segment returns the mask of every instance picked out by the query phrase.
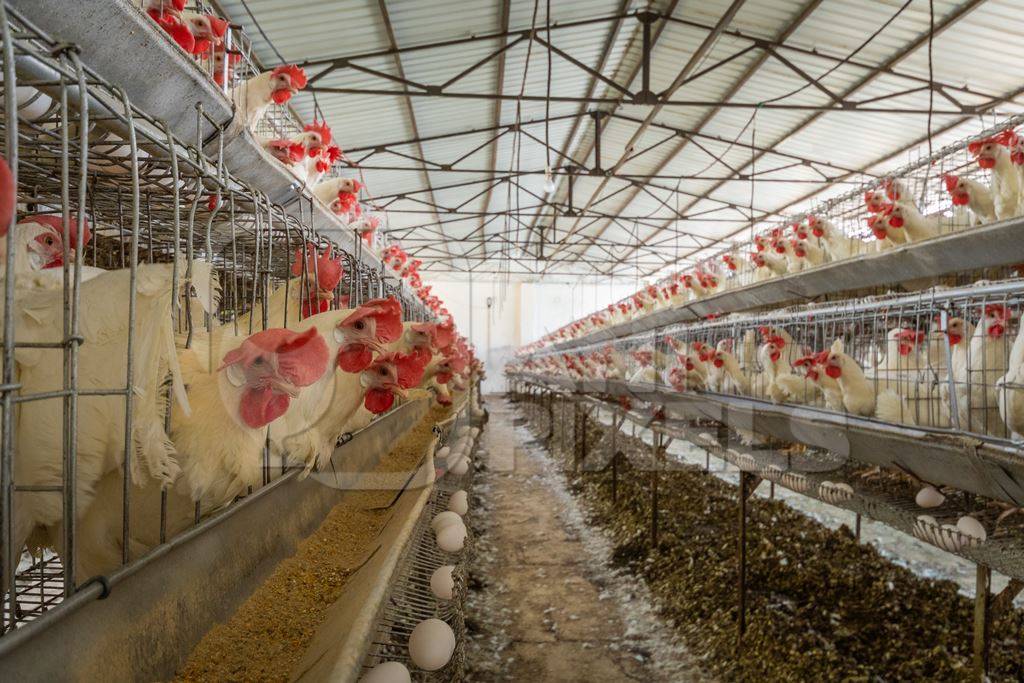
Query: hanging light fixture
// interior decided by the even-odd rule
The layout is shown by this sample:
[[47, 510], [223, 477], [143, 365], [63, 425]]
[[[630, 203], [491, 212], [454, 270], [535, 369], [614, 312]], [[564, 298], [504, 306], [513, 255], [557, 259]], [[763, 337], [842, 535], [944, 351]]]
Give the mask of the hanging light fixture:
[[546, 164], [544, 178], [544, 188], [547, 193], [553, 193], [556, 189], [556, 184], [554, 180], [553, 172], [550, 166]]

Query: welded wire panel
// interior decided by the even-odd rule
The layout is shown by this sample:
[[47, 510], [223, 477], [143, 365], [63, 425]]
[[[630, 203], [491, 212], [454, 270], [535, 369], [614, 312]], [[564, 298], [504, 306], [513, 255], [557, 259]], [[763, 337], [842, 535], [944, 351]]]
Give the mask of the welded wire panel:
[[[363, 663], [365, 671], [385, 661], [401, 661], [412, 673], [414, 680], [431, 681], [461, 680], [465, 664], [465, 643], [466, 635], [464, 613], [466, 569], [472, 549], [472, 540], [469, 536], [461, 553], [453, 554], [444, 552], [437, 545], [431, 523], [435, 516], [449, 509], [450, 497], [456, 490], [470, 490], [474, 471], [472, 465], [466, 475], [458, 476], [443, 468], [413, 530], [398, 566], [370, 646]], [[449, 663], [437, 672], [422, 671], [411, 662], [408, 650], [408, 638], [418, 623], [429, 618], [440, 619], [452, 627], [456, 640], [456, 648]], [[443, 600], [434, 596], [430, 587], [431, 576], [437, 568], [446, 565], [454, 565], [455, 590], [453, 600]], [[452, 445], [461, 429], [470, 426], [467, 410], [440, 429], [438, 447]]]
[[[748, 396], [776, 403], [809, 406], [902, 424], [967, 434], [1004, 443], [1020, 440], [1020, 419], [1011, 404], [1021, 396], [1020, 349], [1024, 349], [1020, 318], [1024, 310], [1024, 281], [1015, 279], [960, 288], [937, 288], [916, 293], [791, 308], [757, 314], [735, 315], [698, 323], [677, 325], [630, 337], [578, 347], [570, 351], [542, 351], [523, 359], [523, 369], [582, 382], [598, 379], [625, 379], [636, 385], [668, 386], [675, 390]], [[840, 384], [855, 381], [863, 388], [844, 390]]]
[[[203, 506], [181, 485], [162, 493], [144, 464], [131, 424], [138, 424], [142, 386], [154, 386], [150, 427], [173, 427], [174, 389], [169, 368], [147, 371], [138, 360], [149, 339], [170, 330], [175, 354], [202, 347], [209, 332], [247, 335], [268, 327], [267, 311], [285, 290], [287, 324], [299, 321], [301, 293], [315, 276], [299, 255], [304, 244], [322, 251], [333, 244], [310, 228], [307, 213], [288, 211], [230, 174], [218, 153], [220, 139], [181, 140], [166, 125], [133, 107], [121, 90], [81, 65], [77, 57], [9, 12], [4, 29], [4, 100], [0, 106], [0, 134], [6, 142], [4, 154], [17, 176], [17, 219], [41, 225], [39, 239], [21, 245], [22, 224], [8, 231], [4, 348], [2, 479], [0, 583], [6, 596], [2, 625], [4, 631], [47, 612], [95, 573], [112, 573], [232, 502], [234, 496]], [[402, 289], [364, 261], [362, 253], [342, 254], [346, 273], [336, 286], [329, 307], [342, 308]], [[168, 310], [139, 329], [147, 310], [137, 287], [140, 277], [159, 272], [167, 277]], [[96, 540], [80, 542], [79, 518], [88, 511], [91, 491], [114, 515], [105, 517], [104, 556], [95, 555]], [[55, 321], [42, 337], [20, 303], [45, 274], [54, 295], [43, 311]], [[255, 476], [236, 492], [241, 496], [279, 478], [289, 470], [289, 455], [263, 448]], [[99, 373], [80, 357], [102, 339], [124, 342]], [[123, 326], [111, 334], [90, 316], [90, 309], [123, 295], [124, 305], [110, 314]], [[195, 280], [200, 262], [210, 267], [216, 310], [203, 311], [210, 293]], [[50, 383], [31, 382], [31, 357], [54, 369]], [[271, 110], [271, 123], [283, 132], [298, 130], [283, 108]], [[100, 292], [89, 279], [124, 275], [123, 287]], [[421, 305], [406, 293], [401, 301], [408, 316], [426, 317]], [[25, 561], [25, 543], [46, 549], [40, 561]], [[257, 67], [243, 59], [234, 76], [241, 79]], [[97, 473], [96, 443], [108, 443]], [[104, 568], [99, 572], [79, 570], [84, 559]], [[31, 469], [45, 458], [45, 469]], [[72, 239], [51, 241], [63, 233]]]

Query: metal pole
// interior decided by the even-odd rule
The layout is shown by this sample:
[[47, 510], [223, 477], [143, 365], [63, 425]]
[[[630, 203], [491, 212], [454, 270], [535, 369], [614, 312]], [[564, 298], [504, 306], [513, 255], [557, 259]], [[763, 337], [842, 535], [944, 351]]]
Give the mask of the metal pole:
[[989, 648], [991, 632], [991, 625], [989, 617], [991, 574], [991, 569], [979, 563], [976, 567], [976, 592], [974, 610], [974, 626], [972, 670], [972, 680], [980, 682], [986, 681], [989, 663]]
[[737, 631], [737, 649], [742, 648], [742, 640], [746, 630], [746, 538], [747, 516], [747, 492], [750, 485], [751, 474], [741, 470], [739, 483], [738, 550], [738, 608]]
[[[15, 331], [14, 324], [15, 245], [13, 229], [8, 229], [6, 236], [5, 270], [8, 275], [4, 282], [3, 388], [0, 392], [2, 399], [2, 448], [0, 454], [0, 542], [3, 556], [0, 566], [0, 591], [6, 589], [8, 596], [7, 620], [0, 618], [0, 632], [13, 628], [17, 617], [17, 596], [15, 574], [21, 548], [14, 550], [13, 508], [14, 486], [13, 476], [14, 430]], [[5, 155], [12, 174], [12, 182], [17, 188], [18, 170], [18, 125], [13, 42], [4, 4], [0, 2], [0, 31], [3, 39], [1, 48], [3, 54], [5, 121]], [[16, 206], [12, 206], [10, 215], [0, 217], [5, 227], [10, 228], [16, 215]]]
[[587, 429], [588, 413], [585, 409], [581, 411], [580, 442], [580, 463], [584, 465], [588, 454], [587, 449]]
[[618, 473], [618, 464], [620, 454], [617, 448], [617, 437], [621, 423], [617, 422], [617, 410], [613, 410], [612, 414], [611, 435], [612, 467], [612, 500], [613, 506], [617, 505]]
[[858, 542], [861, 540], [862, 516], [860, 513], [856, 513], [855, 522], [855, 537]]
[[652, 548], [657, 548], [658, 544], [658, 530], [659, 517], [658, 513], [659, 495], [658, 487], [659, 471], [659, 461], [661, 438], [661, 434], [655, 430], [652, 437], [652, 463], [650, 484], [651, 494], [651, 540]]

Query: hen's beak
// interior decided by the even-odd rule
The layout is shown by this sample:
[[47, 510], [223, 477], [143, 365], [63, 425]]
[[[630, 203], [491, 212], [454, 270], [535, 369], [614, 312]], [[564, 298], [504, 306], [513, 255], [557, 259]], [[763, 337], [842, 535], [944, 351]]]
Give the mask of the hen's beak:
[[275, 376], [270, 379], [270, 385], [277, 391], [285, 394], [292, 398], [299, 396], [300, 388], [290, 382], [279, 377]]

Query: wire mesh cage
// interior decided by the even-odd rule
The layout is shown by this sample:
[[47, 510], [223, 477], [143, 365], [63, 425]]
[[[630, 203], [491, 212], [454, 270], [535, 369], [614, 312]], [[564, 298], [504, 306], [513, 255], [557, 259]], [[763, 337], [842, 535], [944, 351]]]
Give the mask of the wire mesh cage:
[[[546, 337], [545, 344], [584, 338], [588, 333], [724, 292], [817, 268], [822, 265], [853, 259], [1019, 217], [1024, 211], [1024, 144], [1014, 130], [1024, 122], [1024, 116], [1011, 116], [973, 136], [958, 141], [840, 195], [818, 203], [811, 210], [768, 225], [752, 225], [749, 234], [694, 262], [689, 269], [666, 276], [602, 310], [575, 321]], [[966, 284], [979, 278], [1003, 278], [1016, 274], [1016, 265], [1008, 265], [979, 272], [961, 272], [948, 276], [949, 284]]]
[[656, 331], [564, 351], [539, 352], [528, 358], [523, 366], [526, 370], [564, 376], [577, 381], [588, 379], [624, 379], [636, 384], [652, 384], [676, 391], [741, 395], [775, 403], [807, 406], [926, 429], [964, 433], [994, 442], [1013, 443], [1021, 438], [1017, 404], [1021, 396], [1020, 374], [1024, 348], [1019, 316], [1024, 312], [1024, 282], [1016, 279], [959, 288], [936, 288], [909, 295], [892, 295], [725, 317], [698, 323], [670, 326]]
[[[233, 501], [295, 469], [266, 436], [260, 436], [251, 473], [232, 484], [215, 504], [170, 489], [151, 491], [159, 477], [173, 478], [172, 458], [151, 460], [150, 453], [172, 449], [164, 440], [175, 424], [175, 396], [184, 389], [171, 378], [181, 374], [177, 350], [192, 348], [197, 359], [218, 340], [299, 322], [315, 284], [319, 260], [303, 258], [304, 248], [342, 258], [345, 267], [332, 292], [317, 294], [327, 310], [342, 309], [388, 294], [399, 296], [406, 319], [426, 319], [424, 309], [395, 278], [388, 279], [358, 251], [348, 254], [310, 227], [309, 212], [282, 207], [225, 169], [219, 137], [190, 144], [177, 137], [162, 122], [133, 107], [125, 93], [82, 64], [74, 47], [56, 43], [6, 8], [0, 14], [4, 56], [0, 135], [5, 141], [16, 222], [2, 239], [5, 258], [2, 411], [2, 459], [0, 463], [4, 604], [4, 632], [51, 609], [88, 579], [82, 534], [96, 532], [81, 517], [95, 499], [111, 504], [103, 565], [108, 571], [129, 563]], [[232, 76], [239, 79], [255, 66], [243, 59]], [[250, 49], [235, 31], [234, 47]]]
[[[419, 516], [399, 563], [370, 647], [363, 661], [364, 670], [368, 670], [383, 662], [399, 661], [408, 667], [415, 681], [454, 681], [464, 679], [466, 631], [464, 608], [467, 586], [467, 569], [472, 555], [472, 538], [468, 534], [461, 551], [453, 554], [443, 551], [437, 543], [432, 523], [436, 516], [452, 509], [450, 503], [454, 493], [471, 489], [474, 470], [471, 466], [463, 475], [454, 474], [445, 464], [444, 475], [436, 481], [423, 512]], [[414, 628], [425, 619], [440, 619], [450, 627], [455, 637], [455, 648], [448, 662], [437, 670], [427, 671], [415, 666], [409, 654], [409, 639]], [[465, 434], [472, 426], [468, 411], [464, 411], [439, 431], [438, 448], [454, 445], [456, 435]], [[437, 569], [453, 564], [454, 587], [451, 600], [433, 594], [432, 577]]]

